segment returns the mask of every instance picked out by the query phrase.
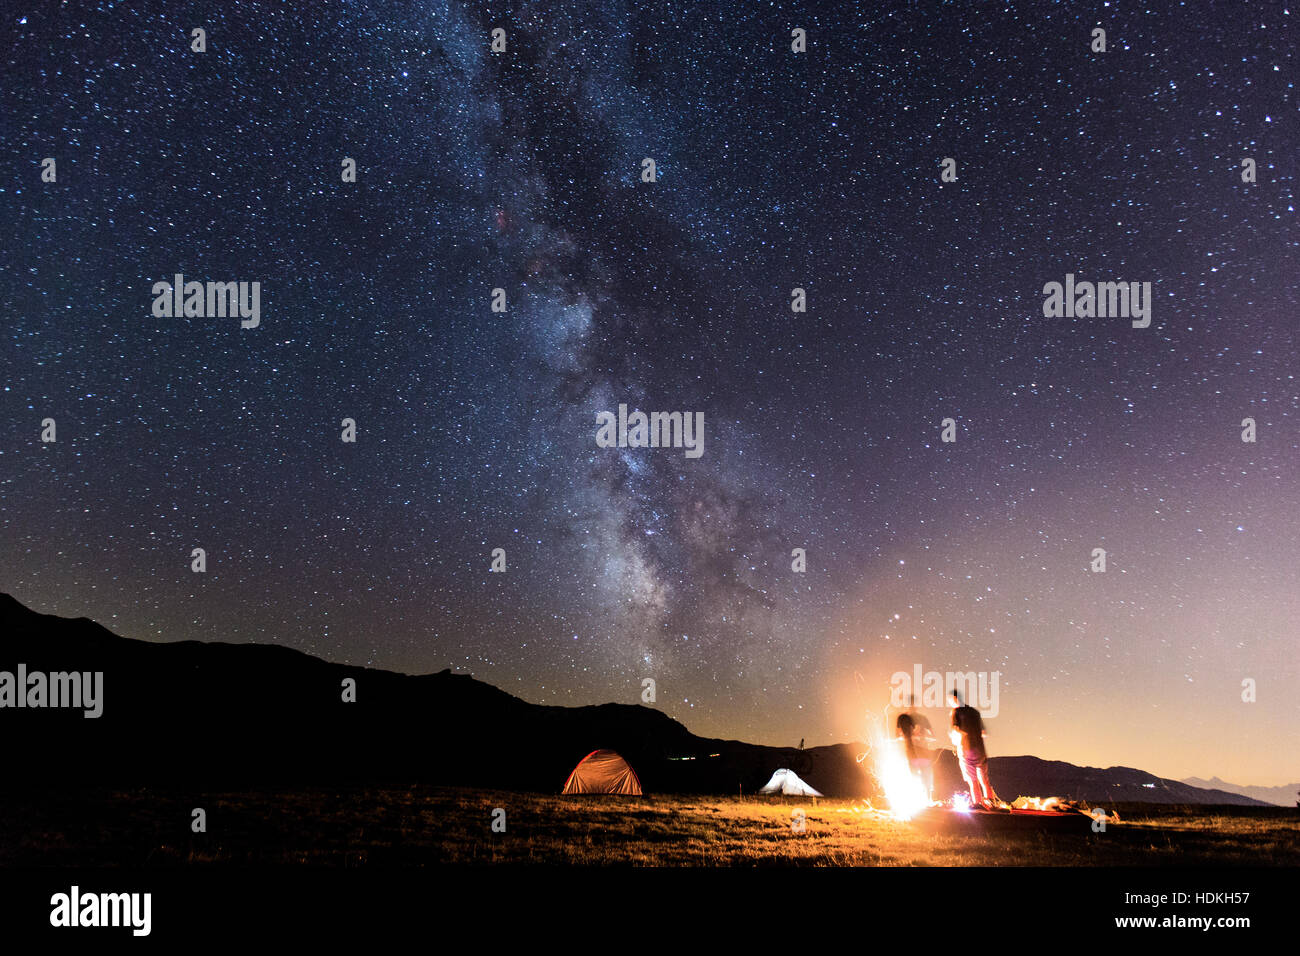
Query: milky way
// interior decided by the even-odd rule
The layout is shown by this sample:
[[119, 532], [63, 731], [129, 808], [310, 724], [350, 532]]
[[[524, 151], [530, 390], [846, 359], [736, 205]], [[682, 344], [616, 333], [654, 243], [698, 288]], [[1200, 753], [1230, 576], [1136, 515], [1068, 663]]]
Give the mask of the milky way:
[[[1300, 558], [1295, 165], [1298, 148], [1293, 14], [1284, 7], [1143, 9], [1129, 4], [894, 5], [525, 3], [145, 4], [5, 11], [1, 295], [5, 315], [0, 445], [0, 587], [42, 612], [90, 616], [127, 637], [277, 642], [332, 659], [421, 673], [453, 666], [538, 703], [640, 702], [643, 678], [656, 681], [655, 705], [700, 733], [786, 744], [851, 739], [897, 670], [1000, 671], [1003, 690], [991, 750], [1264, 784], [1294, 780]], [[261, 321], [151, 315], [151, 286], [178, 273], [197, 280], [261, 282]], [[596, 414], [618, 408], [704, 413], [706, 452], [596, 446]], [[1044, 285], [1065, 278], [1151, 282], [1152, 319], [1043, 317]], [[206, 29], [207, 51], [191, 50], [191, 28]], [[1107, 550], [1106, 573], [1089, 570], [1095, 548]], [[356, 443], [341, 442], [342, 419], [356, 420]], [[1093, 28], [1107, 30], [1107, 52], [1091, 50]], [[792, 51], [792, 29], [807, 30], [807, 52]]]

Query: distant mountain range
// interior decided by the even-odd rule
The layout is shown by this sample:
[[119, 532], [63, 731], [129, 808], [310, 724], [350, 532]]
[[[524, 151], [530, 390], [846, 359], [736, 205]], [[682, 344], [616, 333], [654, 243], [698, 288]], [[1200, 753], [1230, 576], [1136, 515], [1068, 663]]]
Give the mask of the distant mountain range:
[[1300, 782], [1275, 787], [1257, 786], [1248, 786], [1229, 783], [1216, 777], [1207, 780], [1194, 777], [1183, 779], [1183, 783], [1194, 787], [1224, 791], [1239, 794], [1266, 803], [1294, 808], [1300, 800]]
[[[21, 789], [34, 784], [228, 788], [316, 783], [437, 784], [558, 792], [577, 761], [594, 749], [618, 750], [635, 768], [646, 792], [753, 793], [779, 768], [788, 767], [827, 796], [872, 797], [875, 786], [857, 760], [861, 745], [841, 744], [807, 749], [779, 748], [694, 736], [679, 722], [650, 707], [616, 704], [568, 708], [530, 704], [471, 677], [448, 672], [419, 676], [335, 664], [280, 646], [192, 642], [158, 643], [121, 638], [92, 621], [39, 614], [0, 593], [0, 681], [14, 687], [20, 664], [27, 673], [102, 672], [102, 716], [87, 719], [78, 709], [0, 706], [0, 741], [6, 769], [0, 787]], [[1265, 802], [1224, 788], [1209, 789], [1124, 767], [1090, 768], [1028, 756], [990, 758], [990, 776], [1002, 797], [1053, 795], [1096, 803], [1121, 801], [1253, 805]], [[946, 752], [936, 770], [937, 790], [945, 795], [961, 787], [954, 757]], [[355, 680], [355, 702], [344, 702], [344, 682]]]

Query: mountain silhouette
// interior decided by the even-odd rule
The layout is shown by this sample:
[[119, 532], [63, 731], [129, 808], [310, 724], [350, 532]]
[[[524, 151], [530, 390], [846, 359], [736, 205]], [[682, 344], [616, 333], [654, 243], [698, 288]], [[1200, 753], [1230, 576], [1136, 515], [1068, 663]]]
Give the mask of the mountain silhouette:
[[[0, 707], [0, 741], [7, 769], [0, 786], [20, 789], [31, 782], [112, 786], [220, 787], [360, 783], [373, 785], [422, 783], [557, 792], [581, 757], [598, 748], [616, 749], [635, 768], [646, 792], [752, 794], [779, 768], [786, 766], [828, 797], [873, 797], [874, 785], [857, 760], [861, 744], [780, 748], [696, 736], [662, 712], [641, 705], [549, 706], [528, 703], [469, 676], [449, 672], [415, 676], [332, 663], [280, 646], [187, 641], [160, 644], [120, 637], [89, 619], [38, 614], [8, 595], [0, 594], [0, 672], [102, 672], [102, 715], [87, 719], [80, 709]], [[1020, 756], [990, 758], [990, 774], [999, 792], [1007, 800], [1021, 794], [1090, 800], [1260, 805], [1249, 797], [1163, 779], [1131, 768], [1090, 768]], [[962, 786], [954, 757], [946, 752], [936, 768], [936, 790], [946, 795]], [[355, 702], [343, 701], [346, 679], [355, 680]]]
[[1295, 807], [1300, 799], [1300, 782], [1278, 786], [1238, 785], [1222, 780], [1216, 776], [1209, 780], [1193, 777], [1182, 779], [1183, 783], [1199, 788], [1220, 790], [1249, 797], [1269, 804], [1290, 807]]

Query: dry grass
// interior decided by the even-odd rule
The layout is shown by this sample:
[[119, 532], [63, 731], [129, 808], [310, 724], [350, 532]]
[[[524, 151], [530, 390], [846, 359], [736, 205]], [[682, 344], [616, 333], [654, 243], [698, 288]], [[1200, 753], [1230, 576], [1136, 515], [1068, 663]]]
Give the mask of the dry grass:
[[[5, 795], [0, 801], [5, 823], [0, 832], [0, 865], [68, 865], [303, 864], [347, 867], [498, 863], [673, 866], [934, 866], [1240, 864], [1300, 865], [1300, 814], [1287, 810], [1121, 806], [1123, 821], [1096, 835], [1085, 825], [1070, 833], [1031, 831], [997, 834], [933, 833], [855, 806], [851, 801], [662, 796], [643, 798], [582, 798], [450, 788], [408, 787], [188, 794], [143, 790], [79, 794]], [[207, 809], [208, 833], [189, 830], [193, 806]], [[806, 833], [793, 833], [790, 816], [796, 806], [806, 811]], [[492, 832], [493, 809], [505, 809], [506, 832]]]

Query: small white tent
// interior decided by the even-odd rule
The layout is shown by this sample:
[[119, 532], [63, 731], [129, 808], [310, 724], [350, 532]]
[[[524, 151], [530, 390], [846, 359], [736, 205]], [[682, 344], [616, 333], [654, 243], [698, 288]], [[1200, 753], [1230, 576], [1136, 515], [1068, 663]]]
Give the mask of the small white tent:
[[797, 796], [814, 796], [819, 797], [823, 795], [807, 784], [792, 771], [788, 769], [777, 769], [768, 783], [758, 791], [762, 794], [777, 794]]

